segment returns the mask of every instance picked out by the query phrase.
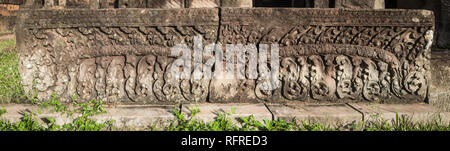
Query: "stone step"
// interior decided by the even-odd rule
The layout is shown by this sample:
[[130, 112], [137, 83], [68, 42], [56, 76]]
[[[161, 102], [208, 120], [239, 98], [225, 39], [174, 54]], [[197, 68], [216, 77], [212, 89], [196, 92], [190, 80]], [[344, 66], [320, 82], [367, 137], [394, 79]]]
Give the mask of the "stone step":
[[284, 105], [274, 104], [272, 105], [268, 105], [269, 110], [273, 113], [275, 121], [280, 118], [286, 121], [292, 121], [295, 117], [298, 123], [304, 121], [308, 123], [318, 123], [324, 125], [338, 126], [342, 124], [345, 125], [356, 123], [362, 121], [362, 114], [349, 106], [345, 104], [300, 104], [302, 105], [294, 104], [290, 104]]
[[[149, 127], [154, 125], [159, 127], [164, 125], [160, 124], [168, 124], [167, 121], [175, 119], [173, 112], [176, 106], [170, 105], [144, 105], [140, 106], [132, 105], [119, 105], [121, 106], [109, 107], [104, 107], [108, 114], [100, 114], [94, 116], [91, 118], [99, 122], [103, 122], [109, 120], [114, 120], [114, 127], [120, 129], [128, 130], [143, 129], [149, 128]], [[38, 106], [33, 105], [17, 104], [8, 104], [4, 105], [7, 113], [3, 115], [0, 119], [4, 119], [9, 120], [13, 122], [21, 121], [20, 120], [24, 115], [24, 113], [38, 113]], [[70, 117], [60, 113], [52, 113], [50, 108], [41, 110], [41, 114], [34, 116], [41, 124], [45, 124], [45, 118], [49, 117], [54, 118], [56, 124], [61, 125], [72, 122], [75, 118], [80, 116], [80, 114], [74, 114]]]
[[400, 104], [402, 105], [396, 104], [373, 104], [349, 103], [349, 105], [353, 107], [357, 110], [363, 114], [363, 119], [366, 121], [380, 120], [382, 119], [387, 120], [391, 120], [396, 118], [396, 116], [400, 117], [405, 114], [411, 120], [415, 122], [429, 122], [429, 120], [435, 120], [439, 115], [443, 122], [449, 122], [450, 116], [449, 112], [442, 111], [434, 106], [427, 104]]
[[[265, 120], [272, 120], [273, 116], [264, 104], [261, 103], [257, 104], [238, 103], [228, 104], [221, 104], [210, 103], [206, 104], [186, 104], [182, 105], [182, 112], [190, 118], [192, 114], [191, 108], [198, 108], [200, 111], [200, 113], [196, 114], [195, 118], [198, 120], [202, 120], [206, 122], [214, 121], [219, 113], [228, 113], [231, 115], [227, 115], [232, 121], [232, 122], [236, 124], [240, 121], [240, 117], [248, 117], [253, 114], [255, 120], [262, 122]], [[232, 108], [236, 112], [232, 114]]]
[[[189, 119], [192, 115], [191, 108], [197, 108], [201, 111], [193, 118], [207, 122], [213, 121], [219, 113], [229, 113], [227, 116], [236, 124], [240, 121], [240, 117], [246, 117], [253, 115], [256, 120], [264, 123], [264, 120], [275, 120], [280, 118], [290, 122], [295, 117], [299, 125], [302, 120], [312, 123], [316, 123], [327, 126], [344, 126], [354, 124], [359, 124], [362, 120], [369, 121], [381, 119], [384, 120], [390, 120], [395, 119], [396, 115], [406, 115], [416, 122], [426, 122], [435, 119], [439, 113], [442, 122], [446, 123], [450, 123], [450, 112], [444, 112], [433, 106], [428, 104], [366, 104], [360, 103], [338, 104], [314, 104], [298, 103], [276, 104], [265, 104], [261, 103], [257, 104], [243, 103], [221, 104], [207, 103], [201, 104], [183, 104], [180, 106], [176, 106]], [[114, 127], [121, 130], [142, 130], [154, 126], [159, 127], [168, 125], [169, 121], [175, 119], [174, 111], [175, 106], [171, 105], [118, 105], [116, 106], [104, 106], [108, 113], [94, 116], [92, 118], [101, 122], [108, 120], [115, 120]], [[24, 113], [37, 113], [38, 107], [34, 105], [18, 104], [6, 104], [5, 107], [7, 111], [0, 119], [10, 120], [12, 122], [17, 122], [23, 117]], [[46, 109], [34, 117], [40, 121], [38, 122], [44, 123], [46, 117], [55, 118], [56, 124], [61, 125], [67, 123], [71, 123], [75, 117], [80, 115], [75, 113], [72, 117], [68, 117], [59, 113], [52, 113], [50, 110]], [[233, 107], [235, 112], [232, 112]]]

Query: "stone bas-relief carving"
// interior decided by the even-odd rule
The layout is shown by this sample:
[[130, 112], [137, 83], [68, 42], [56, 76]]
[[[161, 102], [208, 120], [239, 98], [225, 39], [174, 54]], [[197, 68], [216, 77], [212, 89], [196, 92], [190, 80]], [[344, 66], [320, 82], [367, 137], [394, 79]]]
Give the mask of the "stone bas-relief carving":
[[[40, 100], [49, 99], [54, 93], [64, 101], [69, 101], [76, 95], [82, 100], [101, 99], [109, 103], [138, 104], [166, 104], [204, 102], [271, 102], [294, 101], [319, 102], [359, 102], [364, 101], [390, 103], [426, 101], [429, 95], [430, 73], [430, 47], [434, 25], [432, 12], [426, 11], [386, 10], [364, 10], [271, 8], [203, 8], [199, 9], [156, 9], [54, 10], [20, 10], [19, 17], [18, 45], [20, 70], [25, 91], [30, 93], [37, 92]], [[225, 80], [219, 79], [174, 79], [169, 69], [178, 57], [170, 55], [170, 48], [178, 44], [186, 44], [192, 49], [194, 38], [197, 34], [201, 36], [204, 46], [214, 43], [223, 45], [224, 52], [226, 44], [258, 45], [263, 44], [279, 44], [280, 66], [279, 87], [273, 90], [261, 90], [263, 80], [259, 77], [255, 79], [250, 78]], [[85, 13], [93, 14], [86, 19]], [[202, 69], [191, 69], [192, 73]], [[243, 71], [248, 76], [248, 68]], [[205, 65], [207, 59], [201, 61]], [[248, 59], [245, 66], [249, 64]]]

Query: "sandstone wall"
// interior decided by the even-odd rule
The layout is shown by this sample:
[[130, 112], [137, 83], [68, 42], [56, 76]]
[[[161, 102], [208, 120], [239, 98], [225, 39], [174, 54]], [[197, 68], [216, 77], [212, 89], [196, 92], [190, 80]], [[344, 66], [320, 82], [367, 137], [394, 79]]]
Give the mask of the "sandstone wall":
[[438, 44], [443, 45], [449, 48], [450, 48], [450, 1], [442, 1], [441, 6], [441, 30], [443, 31], [439, 31], [439, 39]]
[[444, 110], [449, 111], [450, 111], [450, 52], [448, 51], [433, 51], [432, 54], [431, 64], [432, 64], [431, 70], [432, 72], [432, 83], [430, 93], [430, 104], [431, 104]]
[[17, 5], [24, 4], [22, 3], [26, 0], [0, 0], [0, 4], [6, 4]]
[[9, 4], [1, 4], [0, 2], [0, 31], [14, 31], [15, 21], [16, 15], [19, 8], [19, 5]]

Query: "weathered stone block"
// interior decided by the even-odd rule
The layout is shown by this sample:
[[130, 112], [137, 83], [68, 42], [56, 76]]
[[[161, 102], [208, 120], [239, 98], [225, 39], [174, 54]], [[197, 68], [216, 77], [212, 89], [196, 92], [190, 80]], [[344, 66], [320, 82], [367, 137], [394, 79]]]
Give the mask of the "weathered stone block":
[[95, 0], [89, 0], [89, 6], [91, 9], [95, 9], [99, 8], [99, 1]]
[[[26, 26], [26, 30], [18, 31], [18, 42], [23, 51], [23, 56], [19, 57], [22, 63], [21, 69], [24, 79], [23, 84], [30, 86], [24, 89], [29, 92], [37, 87], [41, 99], [48, 98], [54, 92], [64, 100], [68, 100], [76, 95], [83, 99], [100, 98], [107, 102], [118, 102], [129, 101], [137, 103], [169, 103], [198, 101], [204, 102], [208, 93], [207, 80], [201, 82], [202, 87], [194, 87], [187, 89], [180, 89], [179, 84], [188, 84], [188, 88], [192, 86], [188, 81], [172, 80], [168, 70], [175, 58], [170, 56], [170, 48], [182, 42], [192, 46], [192, 37], [201, 35], [204, 44], [216, 42], [218, 29], [218, 9], [160, 9], [156, 10], [148, 9], [102, 9], [96, 10], [84, 9], [71, 9], [58, 11], [34, 10], [23, 11], [26, 15], [19, 15], [19, 19], [29, 20], [18, 25], [22, 27]], [[37, 29], [39, 37], [44, 38], [46, 42], [28, 37], [33, 31]], [[29, 62], [31, 58], [39, 62], [43, 61], [49, 63], [42, 66]], [[37, 43], [36, 52], [25, 50]], [[33, 11], [44, 13], [52, 13], [45, 15], [33, 15]], [[55, 51], [50, 52], [46, 47], [51, 45]], [[51, 57], [52, 52], [57, 52], [56, 58]], [[57, 19], [59, 23], [64, 22], [66, 24], [53, 24]], [[31, 25], [38, 22], [39, 26]], [[43, 80], [36, 80], [39, 76]], [[85, 17], [88, 13], [90, 18]], [[197, 91], [204, 91], [198, 94]]]
[[186, 1], [187, 5], [187, 8], [212, 8], [219, 7], [220, 5], [220, 1], [218, 0], [188, 0]]
[[158, 128], [167, 127], [170, 123], [172, 121], [176, 119], [174, 112], [175, 106], [158, 106], [152, 105], [150, 106], [121, 106], [113, 108], [104, 108], [107, 110], [107, 114], [100, 114], [92, 117], [92, 119], [102, 122], [109, 120], [114, 120], [114, 127], [122, 129], [144, 129], [152, 127], [150, 126], [155, 126]]
[[[285, 100], [308, 101], [317, 102], [317, 100], [337, 102], [370, 101], [381, 101], [385, 103], [425, 101], [428, 97], [428, 87], [430, 83], [429, 61], [433, 30], [433, 17], [431, 11], [418, 11], [416, 15], [410, 14], [406, 18], [398, 16], [411, 11], [398, 10], [394, 11], [358, 10], [319, 10], [258, 8], [252, 9], [222, 8], [219, 40], [226, 44], [279, 44], [280, 68], [280, 81], [281, 85], [278, 89], [268, 91], [262, 89], [264, 80], [211, 80], [210, 101], [231, 102], [246, 96], [250, 100], [280, 101]], [[429, 26], [401, 27], [403, 25], [424, 24], [426, 21]], [[420, 44], [412, 46], [405, 41], [420, 42]], [[397, 16], [392, 18], [384, 18], [387, 16]]]
[[448, 51], [439, 51], [435, 50], [437, 51], [432, 51], [431, 64], [431, 73], [432, 77], [431, 78], [432, 80], [430, 88], [430, 96], [429, 103], [436, 107], [446, 111], [450, 111], [450, 52]]
[[19, 10], [19, 5], [11, 4], [0, 4], [0, 31], [14, 31], [15, 21], [16, 23], [15, 19], [17, 14], [18, 8]]
[[65, 7], [67, 3], [66, 4], [66, 0], [58, 0], [58, 5], [62, 7]]
[[55, 3], [54, 5], [54, 0], [44, 0], [44, 8], [49, 8], [54, 7]]
[[147, 0], [147, 7], [150, 8], [182, 8], [186, 7], [183, 5], [185, 5], [183, 0]]
[[[396, 103], [423, 102], [429, 98], [430, 72], [430, 49], [434, 27], [432, 12], [419, 10], [366, 10], [275, 8], [222, 8], [219, 17], [219, 8], [193, 8], [191, 9], [76, 9], [61, 10], [49, 9], [24, 9], [19, 12], [17, 34], [17, 46], [19, 53], [19, 65], [25, 92], [38, 92], [38, 98], [42, 100], [49, 99], [53, 93], [67, 101], [76, 95], [85, 100], [96, 98], [110, 103], [141, 104], [167, 104], [201, 102], [278, 102], [292, 101], [313, 102], [373, 102]], [[265, 89], [265, 79], [258, 73], [255, 78], [250, 77], [249, 62], [244, 61], [245, 69], [239, 70], [245, 77], [227, 79], [207, 78], [173, 79], [176, 75], [170, 71], [172, 66], [179, 57], [171, 54], [171, 48], [177, 44], [186, 44], [189, 49], [193, 49], [196, 35], [203, 41], [194, 48], [203, 48], [213, 43], [221, 43], [225, 54], [230, 51], [226, 49], [226, 45], [231, 44], [253, 45], [266, 44], [279, 46], [279, 60], [270, 56], [267, 60], [269, 64], [257, 63], [258, 70], [272, 69], [277, 71], [273, 64], [279, 64], [279, 78], [272, 79], [277, 83], [272, 90]], [[203, 72], [219, 64], [211, 63], [202, 68], [189, 69], [188, 73]], [[249, 51], [240, 50], [235, 53], [241, 53], [249, 59], [257, 55]], [[208, 60], [216, 56], [202, 56], [201, 64], [206, 64]], [[256, 48], [257, 52], [261, 52], [263, 48]]]
[[442, 22], [442, 26], [439, 30], [439, 38], [438, 45], [448, 47], [446, 48], [450, 48], [450, 1], [444, 0], [442, 0], [441, 3], [441, 9], [440, 7], [441, 13], [441, 18], [440, 22]]
[[434, 122], [431, 120], [436, 120], [440, 117], [444, 124], [449, 124], [450, 113], [441, 110], [428, 104], [369, 104], [353, 103], [349, 104], [356, 109], [364, 114], [364, 121], [389, 120], [387, 121], [395, 120], [397, 116], [399, 117], [404, 116], [408, 119], [414, 122]]
[[18, 5], [25, 4], [23, 3], [27, 0], [0, 0], [0, 4], [5, 4]]
[[[156, 126], [158, 128], [164, 127], [169, 125], [172, 120], [175, 120], [174, 112], [175, 106], [150, 105], [140, 106], [131, 106], [128, 105], [124, 106], [116, 106], [111, 108], [107, 107], [103, 108], [108, 112], [105, 114], [98, 114], [91, 117], [90, 118], [99, 122], [104, 122], [108, 120], [114, 120], [113, 127], [119, 130], [131, 130], [140, 129], [140, 130], [148, 128], [152, 126]], [[9, 104], [5, 106], [7, 111], [7, 113], [0, 117], [0, 119], [4, 119], [13, 122], [18, 122], [23, 117], [25, 113], [31, 114], [32, 113], [38, 113], [38, 106], [34, 105], [18, 104]], [[66, 114], [62, 114], [57, 112], [53, 112], [49, 109], [41, 109], [41, 113], [34, 116], [38, 122], [45, 125], [44, 119], [48, 118], [52, 118], [55, 120], [55, 124], [60, 125], [68, 124], [73, 122], [73, 120], [82, 115], [79, 113], [75, 113], [71, 116], [67, 116]], [[71, 105], [69, 108], [72, 110], [75, 108]]]
[[[118, 0], [118, 7], [121, 8], [145, 8], [148, 6], [146, 6], [148, 2], [147, 0]], [[171, 0], [167, 0], [165, 1], [169, 1]]]
[[332, 0], [334, 1], [328, 0], [315, 0], [314, 3], [314, 7], [317, 8], [342, 8], [361, 9], [384, 9], [385, 7], [385, 0]]
[[15, 27], [14, 29], [15, 25], [16, 17], [12, 16], [0, 16], [0, 31], [14, 31]]
[[110, 5], [108, 0], [99, 0], [100, 9], [101, 8], [112, 8]]
[[[228, 104], [201, 104], [197, 105], [193, 104], [182, 104], [182, 111], [187, 117], [191, 117], [192, 113], [190, 109], [199, 109], [200, 113], [196, 114], [194, 118], [201, 120], [205, 122], [209, 122], [213, 121], [217, 118], [218, 114], [227, 114], [227, 117], [231, 119], [234, 124], [240, 123], [240, 117], [248, 117], [252, 115], [254, 116], [254, 119], [263, 123], [264, 123], [264, 120], [272, 120], [272, 115], [271, 113], [264, 104], [235, 104], [232, 103]], [[232, 113], [232, 109], [234, 109], [235, 113]]]
[[359, 9], [363, 8], [366, 9], [384, 9], [385, 7], [385, 0], [336, 0], [335, 4], [335, 8], [346, 8]]
[[222, 0], [221, 3], [222, 4], [221, 7], [242, 7], [251, 8], [253, 5], [253, 1], [251, 0]]
[[342, 126], [353, 124], [358, 124], [363, 120], [362, 114], [348, 106], [344, 104], [329, 104], [317, 105], [295, 104], [285, 105], [276, 104], [272, 105], [268, 105], [269, 110], [273, 113], [275, 121], [280, 118], [286, 121], [291, 121], [295, 118], [297, 121], [297, 123], [301, 123], [303, 121], [311, 123], [316, 123], [324, 125], [337, 126], [336, 124], [340, 124]]
[[0, 4], [0, 15], [3, 16], [16, 16], [17, 12], [19, 8], [19, 5], [4, 4]]
[[[330, 0], [314, 0], [314, 7], [317, 8], [330, 8]], [[332, 5], [331, 7], [333, 7]]]

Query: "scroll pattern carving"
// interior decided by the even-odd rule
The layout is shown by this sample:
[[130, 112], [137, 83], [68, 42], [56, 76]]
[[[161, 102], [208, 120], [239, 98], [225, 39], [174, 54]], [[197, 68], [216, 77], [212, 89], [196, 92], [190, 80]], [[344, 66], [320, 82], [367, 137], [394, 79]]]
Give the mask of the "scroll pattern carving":
[[[427, 86], [429, 82], [428, 72], [429, 66], [429, 49], [425, 46], [430, 40], [426, 31], [431, 32], [433, 27], [384, 27], [340, 26], [300, 25], [287, 29], [272, 27], [265, 30], [258, 24], [243, 25], [239, 26], [232, 23], [221, 27], [222, 39], [227, 43], [243, 43], [247, 44], [255, 42], [259, 44], [276, 43], [281, 44], [280, 55], [285, 58], [281, 61], [282, 75], [280, 79], [283, 84], [280, 92], [284, 98], [275, 99], [300, 100], [309, 100], [303, 96], [309, 96], [312, 100], [347, 101], [365, 100], [370, 101], [381, 101], [392, 100], [392, 102], [402, 102], [406, 99], [424, 100], [427, 96]], [[277, 95], [275, 91], [270, 93], [261, 93], [260, 99], [273, 100], [272, 96]], [[256, 90], [257, 95], [259, 90]]]
[[[25, 92], [37, 92], [40, 100], [49, 99], [54, 93], [68, 102], [75, 94], [84, 100], [101, 99], [109, 103], [168, 104], [183, 102], [221, 102], [300, 101], [314, 101], [349, 102], [364, 101], [401, 102], [424, 101], [428, 95], [430, 61], [429, 44], [431, 40], [433, 26], [425, 25], [421, 26], [413, 25], [377, 26], [377, 20], [371, 25], [319, 25], [294, 22], [282, 25], [267, 23], [257, 19], [240, 23], [229, 18], [227, 14], [223, 14], [224, 21], [216, 25], [201, 24], [197, 25], [137, 26], [102, 26], [43, 28], [25, 28], [20, 44], [19, 63]], [[263, 90], [263, 81], [259, 76], [257, 80], [248, 79], [220, 80], [203, 78], [199, 79], [174, 80], [169, 68], [176, 58], [170, 55], [170, 47], [180, 44], [186, 44], [192, 48], [194, 36], [201, 35], [204, 46], [212, 43], [235, 44], [280, 44], [280, 87], [274, 90]], [[204, 72], [204, 68], [194, 68], [191, 72]], [[248, 68], [244, 73], [248, 77]], [[207, 67], [213, 68], [214, 64]]]

